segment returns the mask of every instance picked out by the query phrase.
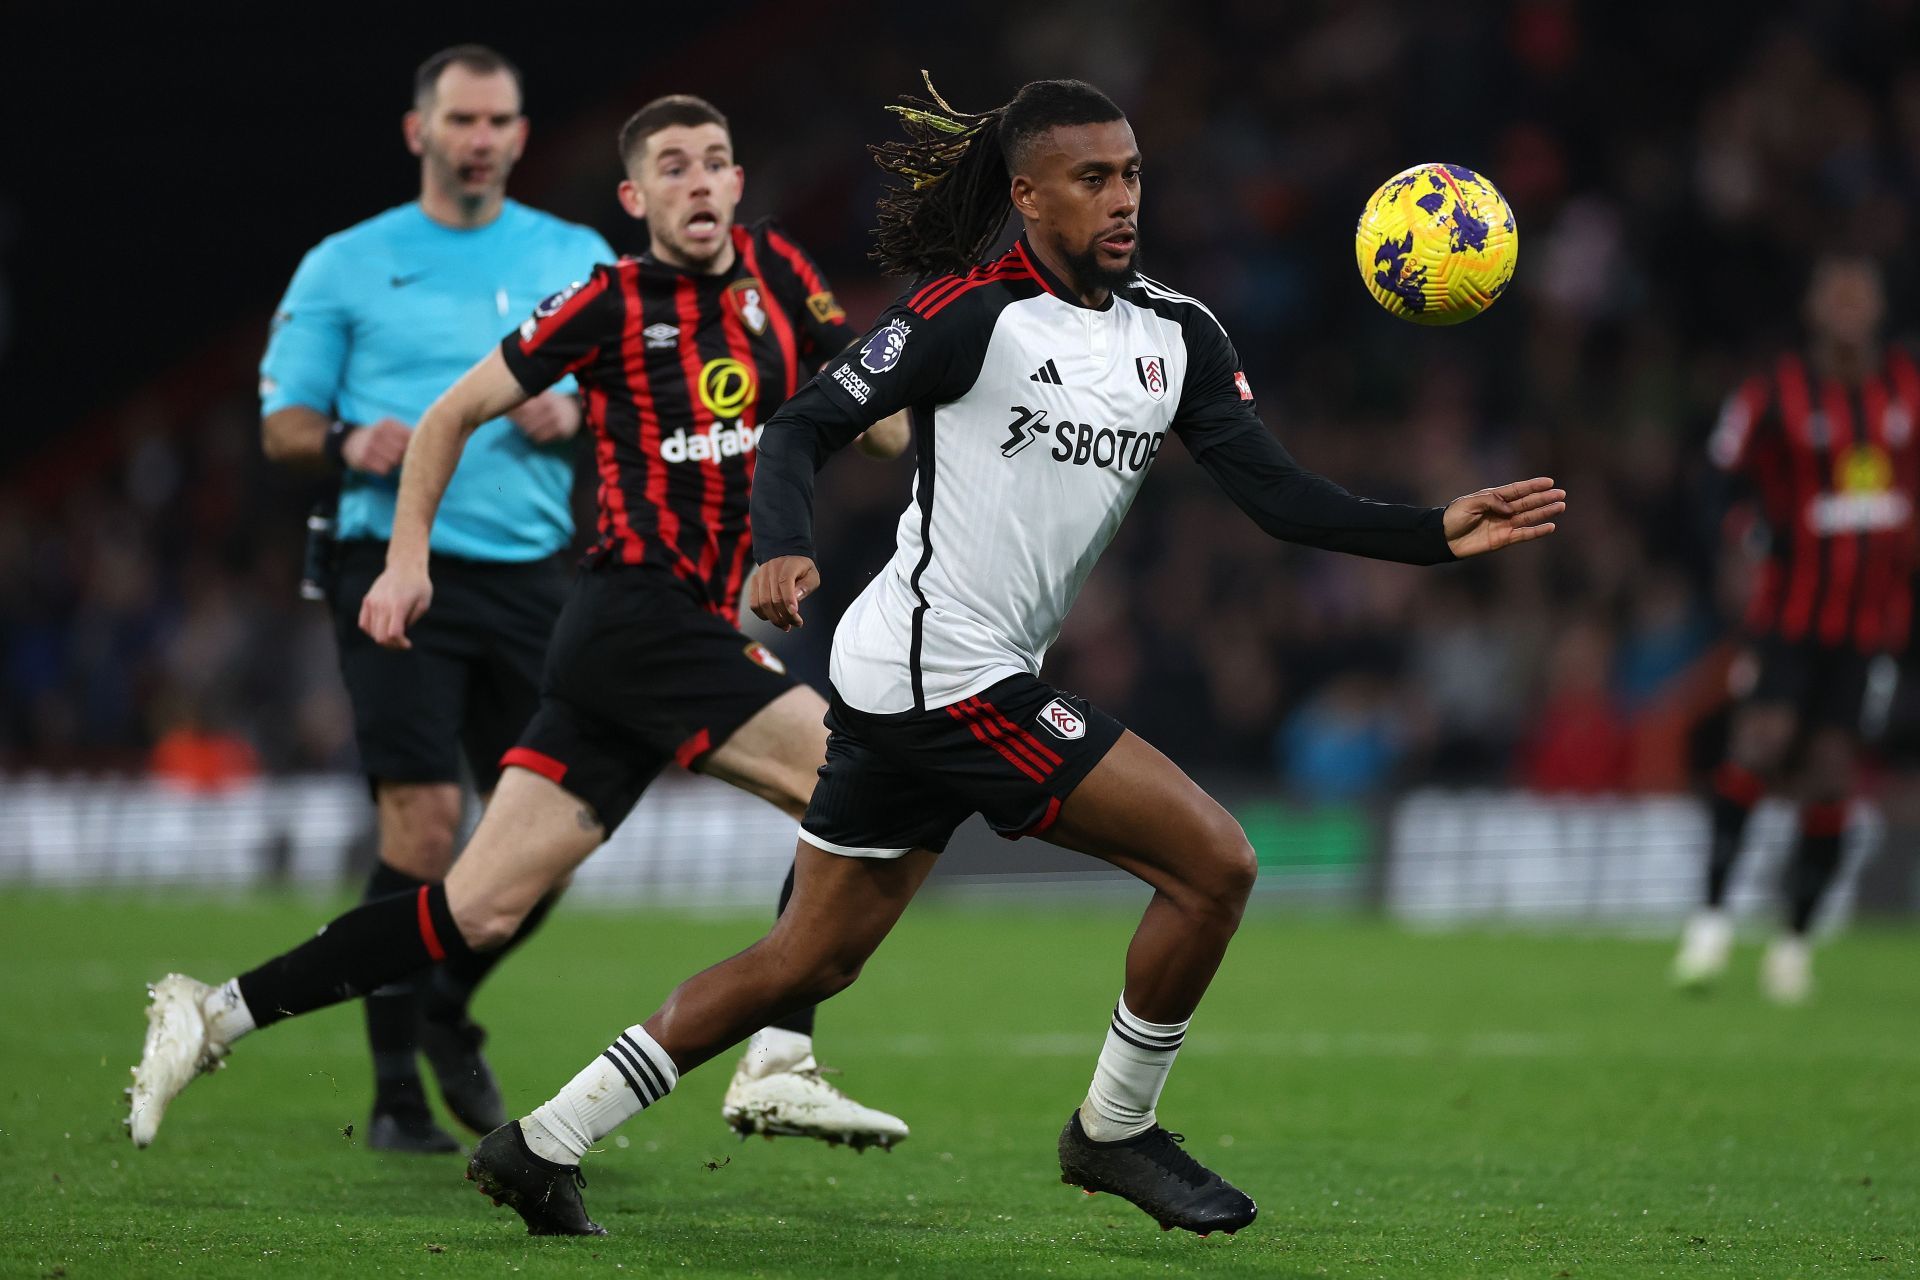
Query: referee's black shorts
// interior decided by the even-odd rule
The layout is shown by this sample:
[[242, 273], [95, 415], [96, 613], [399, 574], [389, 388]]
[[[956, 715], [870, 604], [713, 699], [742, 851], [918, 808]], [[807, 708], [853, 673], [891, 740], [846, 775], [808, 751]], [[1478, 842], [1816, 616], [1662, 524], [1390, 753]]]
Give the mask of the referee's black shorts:
[[523, 563], [493, 563], [435, 554], [428, 563], [434, 591], [429, 611], [408, 630], [411, 650], [386, 650], [358, 628], [362, 599], [385, 566], [386, 543], [357, 539], [338, 545], [330, 597], [342, 672], [354, 712], [356, 737], [363, 768], [372, 782], [429, 783], [458, 782], [463, 753], [477, 787], [487, 793], [497, 782], [501, 754], [512, 746], [537, 707], [545, 651], [566, 594], [567, 573], [559, 556]]
[[798, 684], [772, 652], [708, 608], [699, 589], [654, 566], [610, 566], [584, 569], [576, 579], [553, 634], [539, 709], [501, 763], [528, 769], [555, 782], [591, 806], [608, 834], [617, 828], [652, 781], [670, 761], [693, 770], [755, 714]]
[[852, 857], [896, 858], [916, 848], [941, 852], [960, 823], [978, 811], [998, 834], [1010, 839], [1043, 834], [1057, 819], [1065, 799], [1126, 732], [1119, 722], [1077, 695], [1061, 691], [1030, 675], [1015, 675], [945, 708], [877, 715], [852, 708], [835, 693], [829, 702], [827, 759], [802, 824], [801, 839], [825, 851]]

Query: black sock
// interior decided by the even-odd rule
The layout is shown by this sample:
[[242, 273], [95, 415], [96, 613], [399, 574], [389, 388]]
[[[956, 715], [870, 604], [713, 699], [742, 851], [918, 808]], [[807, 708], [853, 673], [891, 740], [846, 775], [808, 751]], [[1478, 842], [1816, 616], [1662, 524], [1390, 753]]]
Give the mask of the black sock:
[[561, 891], [556, 890], [541, 898], [523, 920], [514, 934], [503, 946], [484, 952], [467, 951], [460, 956], [450, 955], [446, 961], [432, 970], [421, 1004], [423, 1016], [437, 1022], [458, 1023], [466, 1020], [468, 1007], [476, 989], [499, 962], [537, 931], [561, 896]]
[[[374, 1111], [385, 1111], [405, 1107], [423, 1110], [426, 1104], [417, 1059], [418, 1048], [417, 1029], [420, 996], [429, 971], [422, 969], [382, 984], [366, 995], [363, 1002], [366, 1032], [374, 1069], [375, 1085]], [[371, 902], [401, 894], [413, 893], [430, 883], [383, 863], [376, 863], [361, 902]]]
[[[775, 1019], [770, 1025], [775, 1028], [810, 1036], [814, 1034], [816, 1006], [810, 1005]], [[795, 882], [795, 865], [790, 865], [778, 899], [776, 917], [784, 913], [793, 894]]]
[[1825, 893], [1840, 867], [1845, 813], [1843, 804], [1811, 804], [1802, 809], [1800, 834], [1786, 874], [1786, 891], [1789, 927], [1795, 935], [1806, 936]]
[[1755, 774], [1728, 762], [1716, 772], [1711, 803], [1711, 844], [1706, 889], [1706, 904], [1715, 910], [1723, 906], [1732, 874], [1741, 853], [1746, 830], [1753, 808], [1764, 793], [1763, 785]]
[[387, 983], [450, 957], [470, 954], [448, 908], [444, 886], [438, 884], [360, 905], [331, 921], [312, 939], [238, 977], [240, 991], [257, 1026], [262, 1026], [361, 996]]

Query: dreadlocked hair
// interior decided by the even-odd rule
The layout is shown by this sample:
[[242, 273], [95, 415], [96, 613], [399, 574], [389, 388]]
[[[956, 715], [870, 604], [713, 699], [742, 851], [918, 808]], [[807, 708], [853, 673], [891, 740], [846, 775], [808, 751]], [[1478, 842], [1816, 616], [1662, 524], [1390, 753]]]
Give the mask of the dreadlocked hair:
[[897, 180], [879, 198], [871, 257], [888, 273], [917, 279], [971, 269], [999, 238], [1012, 211], [1009, 195], [1011, 170], [1027, 143], [1054, 126], [1099, 123], [1123, 118], [1123, 113], [1099, 89], [1077, 80], [1035, 81], [1024, 86], [1009, 103], [982, 113], [960, 111], [945, 100], [922, 70], [927, 97], [907, 96], [886, 108], [900, 118], [907, 140], [872, 144], [869, 149], [879, 167]]
[[908, 96], [886, 108], [900, 118], [907, 140], [872, 144], [869, 149], [879, 167], [897, 180], [879, 197], [872, 258], [889, 274], [920, 278], [969, 269], [998, 238], [1010, 214], [1007, 165], [997, 132], [1003, 107], [980, 113], [961, 112], [945, 101], [922, 70], [928, 98]]

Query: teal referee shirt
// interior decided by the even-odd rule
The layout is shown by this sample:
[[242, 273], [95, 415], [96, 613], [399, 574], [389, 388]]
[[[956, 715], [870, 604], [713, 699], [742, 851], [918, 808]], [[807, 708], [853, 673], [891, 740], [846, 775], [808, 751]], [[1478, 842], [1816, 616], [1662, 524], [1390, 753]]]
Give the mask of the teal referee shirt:
[[[542, 299], [590, 276], [593, 266], [617, 256], [598, 233], [507, 199], [498, 217], [483, 227], [457, 230], [431, 220], [417, 202], [396, 207], [322, 241], [304, 257], [280, 305], [260, 371], [263, 415], [297, 404], [349, 423], [369, 424], [388, 416], [414, 426], [432, 402], [485, 355]], [[535, 446], [504, 418], [483, 424], [469, 441], [433, 524], [431, 550], [481, 561], [526, 562], [555, 553], [571, 540], [572, 441]], [[386, 541], [391, 534], [399, 474], [377, 477], [349, 470], [343, 478], [336, 537]], [[571, 392], [570, 379], [553, 389]]]

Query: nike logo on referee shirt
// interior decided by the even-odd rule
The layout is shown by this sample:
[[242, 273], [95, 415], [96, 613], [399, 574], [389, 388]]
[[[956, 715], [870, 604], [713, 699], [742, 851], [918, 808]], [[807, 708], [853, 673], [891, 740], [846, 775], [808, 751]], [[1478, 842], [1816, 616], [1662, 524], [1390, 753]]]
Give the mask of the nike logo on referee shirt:
[[390, 278], [390, 283], [393, 288], [400, 288], [422, 279], [426, 275], [431, 273], [428, 269], [407, 275], [395, 275]]

